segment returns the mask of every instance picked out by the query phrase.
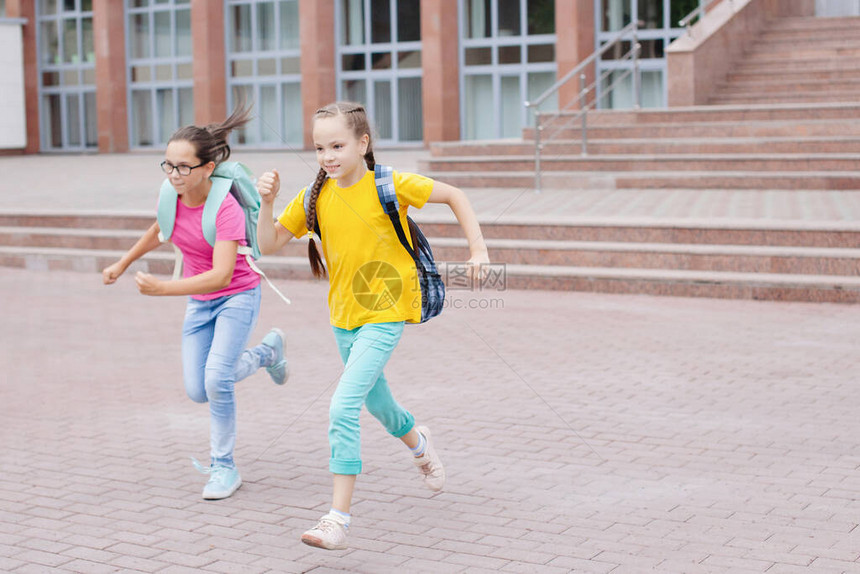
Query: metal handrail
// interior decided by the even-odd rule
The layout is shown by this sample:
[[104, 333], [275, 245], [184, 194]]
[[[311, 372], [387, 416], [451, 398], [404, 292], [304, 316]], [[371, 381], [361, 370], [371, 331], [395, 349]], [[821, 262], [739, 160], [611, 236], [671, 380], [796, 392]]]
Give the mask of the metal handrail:
[[[612, 70], [606, 71], [589, 86], [585, 86], [586, 78], [583, 70], [610, 49], [632, 34], [632, 48], [620, 58], [621, 60], [632, 59], [634, 64], [632, 73], [634, 77], [634, 108], [639, 110], [641, 102], [641, 93], [639, 67], [639, 56], [642, 48], [637, 39], [638, 22], [632, 22], [626, 26], [610, 41], [594, 52], [534, 100], [525, 102], [526, 109], [534, 108], [535, 126], [535, 191], [540, 192], [542, 187], [541, 154], [543, 147], [541, 140], [541, 133], [544, 128], [541, 119], [543, 115], [554, 116], [552, 120], [558, 118], [569, 106], [555, 112], [541, 113], [537, 108], [548, 98], [574, 77], [580, 75], [580, 89], [577, 100], [568, 105], [579, 102], [580, 111], [571, 118], [569, 122], [581, 120], [581, 154], [587, 156], [587, 112], [594, 104], [587, 104], [588, 95]], [[604, 96], [612, 91], [620, 81], [631, 72], [626, 72], [623, 76], [615, 81], [608, 87]], [[565, 127], [560, 125], [558, 129]]]
[[611, 47], [618, 43], [622, 39], [631, 33], [635, 33], [637, 29], [637, 23], [632, 22], [624, 28], [608, 43], [581, 62], [573, 69], [549, 88], [535, 100], [525, 102], [525, 107], [536, 107], [543, 103], [546, 99], [571, 79], [579, 74], [584, 68], [593, 63], [595, 59], [603, 55]]
[[683, 18], [678, 23], [679, 27], [685, 28], [687, 33], [691, 35], [691, 21], [697, 17], [703, 15], [707, 8], [714, 0], [701, 0], [700, 5]]

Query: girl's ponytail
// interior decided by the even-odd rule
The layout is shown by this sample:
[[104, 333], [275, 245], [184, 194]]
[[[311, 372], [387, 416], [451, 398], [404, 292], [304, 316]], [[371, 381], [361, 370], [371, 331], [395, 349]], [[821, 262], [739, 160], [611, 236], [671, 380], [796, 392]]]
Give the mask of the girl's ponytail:
[[229, 158], [231, 154], [231, 150], [227, 140], [231, 132], [249, 122], [251, 118], [251, 107], [240, 103], [236, 107], [230, 116], [220, 123], [215, 123], [202, 127], [191, 125], [180, 128], [172, 135], [168, 143], [174, 141], [187, 141], [195, 147], [197, 156], [202, 163], [214, 162], [216, 166]]
[[326, 171], [321, 168], [311, 188], [305, 191], [310, 194], [306, 216], [306, 225], [310, 235], [308, 246], [308, 257], [313, 275], [317, 278], [326, 278], [326, 271], [312, 235], [314, 229], [317, 222], [317, 201], [322, 188], [328, 177]]

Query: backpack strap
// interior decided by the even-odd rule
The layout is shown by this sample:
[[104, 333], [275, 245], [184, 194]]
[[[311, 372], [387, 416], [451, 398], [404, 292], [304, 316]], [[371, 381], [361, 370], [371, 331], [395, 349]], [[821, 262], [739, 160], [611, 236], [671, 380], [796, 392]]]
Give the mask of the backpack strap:
[[399, 206], [393, 181], [393, 171], [391, 167], [377, 164], [375, 167], [375, 182], [379, 200], [385, 212], [389, 217], [392, 222], [394, 228], [400, 242], [418, 266], [424, 271], [424, 266], [420, 261], [418, 256], [408, 241], [400, 219]]
[[168, 179], [165, 179], [160, 188], [159, 197], [157, 208], [157, 221], [160, 229], [158, 237], [161, 242], [165, 242], [169, 240], [172, 235], [176, 216], [176, 204], [178, 195]]
[[[165, 179], [160, 189], [159, 198], [157, 208], [157, 220], [159, 227], [158, 239], [163, 243], [169, 241], [172, 235], [175, 223], [178, 195], [168, 179]], [[183, 254], [174, 243], [174, 270], [172, 276], [173, 280], [180, 279], [183, 267]]]
[[202, 217], [202, 229], [204, 237], [210, 245], [214, 248], [217, 236], [216, 222], [218, 212], [232, 185], [232, 180], [222, 177], [215, 177], [211, 177], [212, 184], [204, 206]]

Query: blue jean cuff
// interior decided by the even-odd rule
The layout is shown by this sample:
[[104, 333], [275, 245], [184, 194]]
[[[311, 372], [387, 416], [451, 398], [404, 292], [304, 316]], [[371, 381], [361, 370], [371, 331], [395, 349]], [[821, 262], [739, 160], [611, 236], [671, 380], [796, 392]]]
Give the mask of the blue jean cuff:
[[354, 475], [361, 474], [362, 464], [361, 460], [342, 460], [330, 459], [329, 469], [333, 474]]

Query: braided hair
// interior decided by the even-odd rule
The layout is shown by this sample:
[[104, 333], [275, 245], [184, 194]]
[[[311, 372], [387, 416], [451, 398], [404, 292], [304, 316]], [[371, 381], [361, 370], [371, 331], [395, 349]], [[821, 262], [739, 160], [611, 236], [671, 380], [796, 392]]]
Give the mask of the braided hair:
[[[372, 148], [371, 129], [365, 108], [361, 104], [350, 102], [335, 102], [317, 110], [312, 120], [343, 116], [348, 127], [358, 139], [367, 134], [368, 138], [368, 146], [364, 158], [368, 169], [372, 171], [375, 167], [375, 160]], [[308, 230], [312, 232], [317, 224], [317, 204], [320, 193], [328, 178], [327, 172], [321, 167], [313, 184], [306, 192], [310, 194], [306, 216], [306, 225]], [[308, 245], [308, 256], [312, 272], [317, 279], [326, 277], [326, 271], [312, 235]]]

